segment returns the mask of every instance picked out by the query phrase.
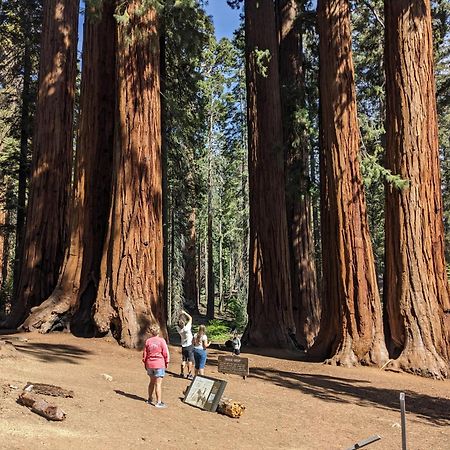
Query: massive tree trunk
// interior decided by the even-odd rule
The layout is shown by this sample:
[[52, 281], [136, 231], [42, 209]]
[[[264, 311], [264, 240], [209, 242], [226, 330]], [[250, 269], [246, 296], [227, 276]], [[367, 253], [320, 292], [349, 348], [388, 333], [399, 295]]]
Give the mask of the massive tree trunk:
[[102, 333], [110, 331], [119, 342], [128, 347], [138, 347], [143, 344], [150, 324], [157, 321], [166, 334], [166, 310], [163, 299], [163, 254], [161, 125], [159, 63], [159, 40], [157, 30], [157, 18], [155, 10], [148, 7], [144, 13], [136, 11], [142, 4], [138, 1], [131, 1], [126, 5], [129, 21], [118, 25], [117, 63], [117, 92], [116, 129], [114, 146], [113, 189], [108, 233], [101, 266], [101, 276], [95, 308], [95, 322]]
[[295, 326], [292, 311], [288, 240], [286, 216], [282, 126], [278, 63], [278, 48], [274, 4], [272, 0], [246, 0], [245, 6], [246, 60], [248, 104], [247, 110], [249, 157], [250, 246], [249, 259], [250, 263], [249, 274], [248, 322], [243, 338], [251, 345], [269, 347], [292, 347], [292, 341], [289, 335], [293, 333]]
[[387, 337], [388, 346], [399, 367], [412, 373], [441, 378], [449, 375], [449, 330], [450, 296], [444, 256], [444, 238], [434, 78], [430, 1], [406, 0], [387, 0], [385, 4], [386, 28], [385, 59], [386, 63], [387, 135], [386, 165], [391, 171], [409, 182], [408, 187], [399, 190], [392, 186], [387, 186], [386, 211], [386, 267], [384, 287], [385, 310], [388, 318], [389, 330]]
[[286, 187], [286, 201], [291, 271], [292, 303], [298, 341], [307, 348], [311, 346], [318, 332], [320, 320], [320, 305], [317, 287], [312, 226], [312, 205], [310, 193], [309, 168], [309, 146], [304, 123], [299, 122], [302, 112], [305, 107], [303, 66], [302, 39], [299, 15], [299, 8], [296, 0], [277, 0], [280, 45], [279, 49], [281, 98], [283, 111], [283, 134], [285, 153]]
[[82, 85], [81, 90], [81, 119], [75, 171], [75, 183], [70, 210], [71, 227], [70, 242], [57, 286], [50, 297], [33, 311], [23, 324], [24, 329], [39, 329], [42, 333], [56, 328], [67, 327], [72, 320], [71, 329], [75, 334], [86, 335], [93, 335], [95, 331], [92, 320], [92, 307], [95, 300], [99, 277], [100, 264], [110, 205], [113, 138], [114, 131], [115, 47], [114, 39], [116, 24], [114, 17], [114, 0], [106, 0], [103, 5], [102, 9], [88, 8], [84, 28]]
[[45, 0], [40, 56], [39, 87], [34, 131], [32, 170], [22, 264], [17, 293], [7, 325], [16, 326], [23, 320], [32, 307], [38, 305], [50, 295], [56, 285], [67, 242], [67, 207], [69, 203], [73, 142], [73, 111], [76, 71], [76, 59], [79, 0]]
[[330, 357], [329, 362], [350, 367], [359, 363], [381, 365], [388, 359], [384, 341], [380, 298], [377, 287], [374, 260], [368, 226], [365, 201], [358, 157], [359, 145], [359, 132], [357, 119], [354, 74], [351, 49], [351, 38], [348, 0], [318, 0], [318, 22], [320, 45], [321, 154], [322, 195], [321, 206], [324, 289], [324, 298], [320, 331], [316, 341], [310, 352], [310, 357], [322, 360]]

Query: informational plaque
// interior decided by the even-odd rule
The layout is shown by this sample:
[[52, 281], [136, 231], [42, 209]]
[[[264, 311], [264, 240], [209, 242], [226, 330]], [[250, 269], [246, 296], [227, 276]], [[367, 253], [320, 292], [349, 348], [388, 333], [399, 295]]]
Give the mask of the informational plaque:
[[237, 356], [232, 355], [228, 356], [218, 356], [218, 371], [222, 373], [233, 374], [239, 375], [245, 378], [249, 375], [249, 363], [248, 358]]
[[192, 406], [211, 412], [215, 412], [224, 391], [226, 385], [226, 381], [204, 376], [196, 375], [187, 390], [183, 401]]

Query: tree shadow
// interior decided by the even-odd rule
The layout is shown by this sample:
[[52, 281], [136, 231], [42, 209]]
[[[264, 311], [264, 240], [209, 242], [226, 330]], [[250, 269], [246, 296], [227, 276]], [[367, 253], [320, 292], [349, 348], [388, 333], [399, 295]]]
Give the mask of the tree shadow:
[[[368, 406], [391, 410], [399, 410], [399, 389], [389, 389], [372, 386], [370, 381], [334, 377], [326, 375], [314, 374], [306, 374], [282, 371], [266, 368], [250, 368], [250, 375], [282, 387], [299, 390], [304, 393], [328, 402], [345, 403], [353, 403], [362, 406]], [[435, 397], [405, 389], [406, 399], [407, 412], [414, 414], [419, 419], [441, 426], [450, 425], [450, 399]]]
[[92, 354], [92, 352], [73, 345], [54, 344], [42, 343], [35, 343], [15, 341], [13, 344], [17, 351], [28, 356], [33, 356], [44, 362], [63, 362], [73, 364], [78, 364], [81, 360], [86, 359], [86, 355]]
[[127, 398], [135, 400], [140, 401], [146, 402], [148, 400], [143, 397], [139, 396], [135, 394], [128, 393], [121, 390], [117, 390], [117, 388], [114, 392], [119, 395], [123, 396]]

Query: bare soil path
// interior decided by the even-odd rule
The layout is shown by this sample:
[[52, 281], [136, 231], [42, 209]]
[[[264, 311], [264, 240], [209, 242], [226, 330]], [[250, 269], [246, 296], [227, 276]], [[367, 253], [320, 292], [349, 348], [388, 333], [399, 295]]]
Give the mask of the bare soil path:
[[[424, 379], [418, 377], [366, 368], [347, 369], [296, 361], [291, 353], [274, 353], [270, 356], [244, 353], [250, 359], [251, 375], [245, 380], [237, 376], [217, 374], [217, 357], [225, 352], [210, 350], [206, 371], [208, 375], [227, 380], [225, 395], [245, 404], [248, 408], [239, 420], [193, 408], [181, 401], [182, 393], [189, 382], [176, 376], [179, 370], [180, 348], [170, 346], [172, 361], [163, 384], [163, 397], [169, 408], [160, 410], [146, 404], [147, 376], [142, 366], [140, 352], [122, 348], [109, 339], [80, 339], [68, 334], [55, 333], [46, 335], [29, 333], [0, 336], [14, 344], [16, 351], [0, 356], [0, 449], [137, 449], [141, 448], [164, 449], [204, 448], [209, 449], [345, 449], [370, 435], [379, 434], [382, 439], [366, 448], [384, 450], [401, 448], [399, 393], [404, 390], [406, 397], [409, 449], [450, 450], [450, 382]], [[64, 422], [49, 422], [15, 402], [27, 381], [54, 384], [74, 391], [74, 398], [50, 398], [68, 414]], [[112, 381], [107, 381], [102, 374], [112, 375]]]

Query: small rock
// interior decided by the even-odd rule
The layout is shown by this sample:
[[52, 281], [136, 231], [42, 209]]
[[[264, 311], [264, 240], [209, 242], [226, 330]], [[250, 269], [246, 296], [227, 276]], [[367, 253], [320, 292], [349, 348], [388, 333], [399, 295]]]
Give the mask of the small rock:
[[105, 373], [101, 375], [103, 376], [102, 377], [107, 381], [111, 381], [109, 382], [113, 381], [113, 377], [112, 376]]

